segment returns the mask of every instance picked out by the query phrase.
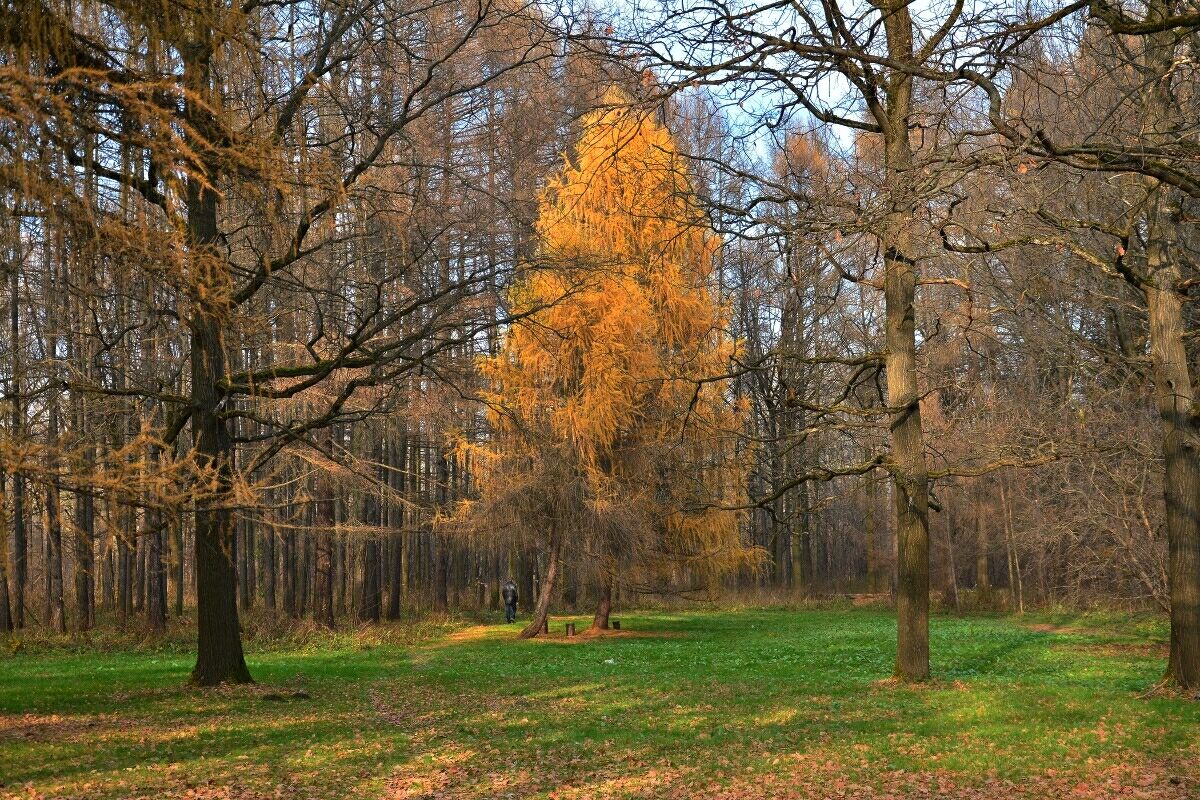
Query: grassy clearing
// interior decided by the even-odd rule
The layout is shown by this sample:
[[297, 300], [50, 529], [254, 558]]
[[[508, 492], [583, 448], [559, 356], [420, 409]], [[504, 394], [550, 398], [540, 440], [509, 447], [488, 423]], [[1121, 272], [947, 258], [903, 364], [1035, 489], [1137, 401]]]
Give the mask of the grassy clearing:
[[100, 651], [94, 646], [32, 645], [0, 662], [0, 795], [64, 797], [620, 797], [1006, 797], [1124, 797], [1189, 798], [1200, 796], [1200, 702], [1143, 694], [1161, 674], [1166, 630], [1156, 621], [1065, 616], [1029, 624], [1002, 617], [934, 618], [932, 637], [936, 682], [915, 689], [886, 682], [894, 654], [894, 619], [882, 610], [775, 610], [622, 615], [627, 632], [605, 638], [517, 642], [510, 626], [447, 623], [253, 640], [248, 657], [259, 686], [200, 691], [182, 686], [192, 661], [181, 642]]

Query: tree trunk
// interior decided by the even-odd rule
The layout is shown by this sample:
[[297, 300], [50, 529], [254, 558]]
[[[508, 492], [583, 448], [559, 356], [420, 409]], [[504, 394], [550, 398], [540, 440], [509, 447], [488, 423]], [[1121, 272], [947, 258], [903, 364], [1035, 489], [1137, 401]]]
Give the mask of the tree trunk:
[[[148, 502], [144, 511], [144, 530], [141, 537], [145, 554], [145, 568], [146, 600], [144, 607], [148, 627], [151, 632], [160, 633], [165, 629], [166, 618], [165, 595], [165, 574], [162, 549], [163, 531], [165, 520], [160, 509], [156, 506], [156, 497], [147, 497]], [[149, 470], [157, 473], [161, 459], [159, 447], [151, 446], [149, 454]]]
[[14, 628], [21, 629], [25, 627], [25, 607], [28, 560], [28, 538], [24, 502], [25, 498], [24, 481], [22, 475], [13, 475], [13, 512], [12, 516], [13, 538], [13, 616]]
[[[115, 609], [114, 543], [111, 535], [99, 538], [99, 542], [98, 591], [100, 598], [99, 603], [103, 609], [111, 611]], [[113, 515], [114, 504], [110, 503], [108, 514]], [[109, 519], [115, 519], [114, 515]]]
[[245, 578], [246, 588], [246, 608], [253, 609], [256, 600], [258, 575], [257, 574], [257, 534], [258, 528], [253, 519], [246, 523], [245, 543], [246, 574]]
[[1200, 431], [1185, 344], [1181, 298], [1172, 285], [1164, 288], [1147, 287], [1150, 330], [1150, 345], [1157, 402], [1160, 414], [1165, 471], [1164, 482], [1168, 544], [1168, 586], [1171, 608], [1170, 648], [1166, 678], [1189, 690], [1200, 688]]
[[434, 609], [446, 613], [449, 609], [449, 593], [448, 546], [441, 534], [432, 534], [433, 538], [434, 568]]
[[805, 579], [806, 571], [803, 567], [804, 551], [808, 531], [802, 531], [792, 533], [789, 538], [790, 564], [789, 576], [791, 581], [791, 587], [794, 594], [801, 597], [807, 593], [808, 589]]
[[[434, 533], [434, 542], [435, 571], [434, 582], [434, 607], [440, 611], [448, 611], [449, 605], [449, 599], [448, 544], [443, 535]], [[437, 469], [437, 493], [439, 509], [444, 508], [447, 502], [449, 489], [449, 465], [446, 451], [442, 449], [439, 455]]]
[[973, 487], [975, 540], [976, 548], [976, 589], [982, 595], [986, 595], [990, 592], [991, 586], [989, 570], [989, 553], [990, 547], [984, 513], [984, 490], [982, 478], [975, 478]]
[[[264, 603], [271, 614], [275, 614], [277, 610], [276, 581], [276, 543], [278, 537], [273, 517], [265, 526], [262, 553], [261, 571], [264, 593]], [[271, 513], [274, 514], [275, 497], [273, 490], [268, 496], [268, 504], [272, 509]]]
[[[771, 555], [769, 566], [773, 573], [773, 583], [778, 587], [796, 588], [796, 583], [793, 578], [791, 538], [788, 534], [788, 522], [785, 517], [785, 497], [781, 494], [772, 501], [770, 511], [770, 523], [771, 529], [769, 551]], [[771, 448], [770, 461], [770, 488], [773, 493], [782, 485], [784, 478], [783, 459], [776, 446]]]
[[14, 628], [9, 595], [9, 585], [7, 573], [9, 527], [6, 511], [6, 495], [7, 482], [5, 473], [0, 472], [0, 633], [10, 633]]
[[518, 634], [520, 639], [529, 639], [538, 635], [543, 631], [547, 621], [549, 608], [560, 567], [562, 544], [562, 536], [556, 531], [552, 533], [549, 550], [549, 562], [543, 582], [542, 580], [531, 622]]
[[172, 543], [172, 567], [174, 586], [174, 604], [176, 616], [182, 616], [184, 612], [185, 578], [184, 518], [181, 511], [176, 514], [171, 527]]
[[879, 591], [879, 577], [878, 552], [876, 538], [876, 506], [877, 502], [874, 472], [868, 472], [864, 477], [864, 519], [865, 553], [867, 580], [867, 592], [872, 594]]
[[165, 574], [162, 551], [163, 533], [162, 514], [157, 510], [146, 509], [148, 532], [146, 536], [147, 554], [147, 588], [146, 617], [149, 631], [160, 634], [165, 628], [166, 618], [165, 595]]
[[[810, 595], [813, 590], [814, 567], [812, 541], [811, 486], [806, 482], [800, 485], [798, 492], [800, 506], [799, 512], [800, 532], [792, 538], [792, 552], [793, 590], [796, 595], [802, 597]], [[803, 448], [799, 448], [802, 455], [805, 451]]]
[[315, 568], [314, 547], [313, 536], [311, 531], [313, 516], [311, 507], [306, 514], [306, 531], [301, 538], [300, 556], [298, 565], [299, 583], [297, 616], [302, 618], [310, 607], [312, 599], [312, 590]]
[[566, 569], [564, 565], [560, 565], [560, 569], [564, 572], [563, 578], [565, 579], [564, 590], [564, 603], [568, 609], [573, 610], [577, 609], [578, 597], [578, 585], [577, 570], [573, 569]]
[[492, 553], [490, 561], [492, 566], [493, 578], [489, 595], [489, 607], [493, 610], [499, 610], [501, 607], [501, 586], [504, 579], [502, 567], [502, 555], [497, 551]]
[[[891, 70], [886, 79], [887, 108], [883, 118], [877, 120], [883, 128], [886, 179], [889, 195], [889, 209], [881, 233], [885, 273], [885, 361], [888, 401], [891, 412], [891, 470], [894, 478], [897, 549], [897, 600], [898, 642], [895, 675], [903, 681], [924, 681], [929, 675], [929, 565], [928, 484], [917, 380], [915, 324], [916, 263], [912, 246], [915, 199], [912, 195], [912, 154], [909, 136], [913, 83], [912, 76], [900, 70]], [[895, 61], [907, 63], [913, 60], [913, 27], [908, 5], [898, 0], [874, 0], [883, 12], [888, 54]]]
[[[1147, 297], [1150, 352], [1156, 400], [1160, 416], [1165, 471], [1163, 480], [1168, 544], [1168, 590], [1170, 601], [1170, 646], [1165, 679], [1189, 691], [1200, 689], [1200, 415], [1185, 343], [1186, 326], [1183, 314], [1184, 293], [1180, 261], [1188, 257], [1179, 238], [1185, 222], [1179, 191], [1167, 186], [1148, 182], [1157, 192], [1147, 220], [1146, 278], [1140, 285]], [[1179, 124], [1189, 121], [1181, 115], [1179, 99], [1172, 94], [1172, 79], [1178, 73], [1176, 57], [1177, 34], [1170, 29], [1145, 35], [1142, 92], [1144, 126], [1153, 143], [1175, 141]], [[1165, 18], [1174, 13], [1173, 3], [1153, 0], [1147, 6], [1148, 18]]]
[[1013, 534], [1011, 509], [1008, 501], [1007, 490], [1007, 479], [1001, 475], [1000, 482], [1000, 496], [1006, 547], [1008, 554], [1010, 581], [1010, 593], [1018, 613], [1024, 614], [1024, 595], [1020, 561]]
[[139, 614], [144, 613], [146, 594], [145, 590], [146, 584], [146, 542], [144, 536], [136, 535], [134, 541], [134, 558], [133, 581], [134, 592], [133, 597], [133, 611]]
[[535, 595], [535, 585], [534, 576], [536, 567], [533, 555], [527, 550], [520, 554], [520, 581], [519, 602], [522, 613], [532, 613]]
[[[210, 164], [206, 182], [189, 176], [186, 186], [189, 274], [195, 276], [198, 300], [189, 323], [191, 331], [191, 423], [193, 435], [193, 454], [197, 468], [206, 472], [210, 482], [194, 501], [197, 622], [197, 660], [190, 677], [193, 684], [207, 686], [228, 682], [251, 682], [241, 643], [234, 555], [234, 521], [231, 512], [234, 450], [227, 423], [221, 414], [226, 398], [218, 388], [228, 372], [223, 337], [231, 277], [219, 249], [218, 196], [211, 183], [219, 177], [220, 166]], [[183, 83], [196, 100], [185, 100], [184, 117], [200, 138], [218, 141], [212, 114], [217, 102], [212, 91], [211, 61], [215, 47], [212, 21], [203, 10], [197, 12], [196, 39], [184, 48]], [[196, 143], [197, 152], [205, 152], [208, 146]]]
[[238, 519], [236, 527], [236, 567], [239, 608], [244, 612], [250, 608], [250, 590], [249, 565], [251, 549], [249, 545], [251, 534], [246, 518]]
[[[13, 475], [13, 508], [12, 517], [13, 539], [13, 625], [19, 630], [25, 626], [25, 603], [27, 579], [27, 532], [24, 501], [25, 497], [24, 478], [19, 473]], [[10, 346], [12, 350], [12, 377], [10, 382], [12, 401], [10, 436], [14, 442], [20, 442], [24, 418], [24, 407], [21, 400], [22, 384], [21, 380], [19, 311], [20, 307], [18, 270], [13, 268], [10, 278]]]
[[404, 534], [391, 534], [391, 562], [388, 568], [390, 580], [388, 584], [388, 619], [400, 619], [400, 603], [404, 585], [404, 571], [408, 565], [404, 559]]
[[94, 566], [93, 562], [94, 516], [93, 498], [89, 492], [75, 492], [75, 529], [73, 538], [74, 572], [74, 585], [77, 613], [77, 628], [81, 631], [89, 630], [95, 622], [94, 597]]
[[65, 606], [63, 592], [62, 533], [61, 508], [58, 489], [53, 480], [47, 487], [45, 500], [47, 521], [46, 540], [46, 610], [50, 628], [58, 633], [66, 633]]
[[[6, 565], [7, 560], [7, 540], [0, 546], [0, 633], [8, 633], [14, 630], [10, 606], [8, 581]], [[0, 533], [7, 539], [7, 530], [0, 529]]]
[[[392, 531], [389, 535], [388, 587], [387, 618], [396, 621], [400, 616], [404, 570], [406, 565], [404, 559], [404, 506], [396, 503], [393, 497], [388, 498], [388, 527]], [[387, 472], [386, 483], [393, 491], [403, 493], [406, 484], [404, 472], [407, 460], [408, 448], [406, 436], [401, 434], [398, 441], [387, 450], [388, 464], [391, 468]]]
[[960, 610], [960, 600], [957, 579], [957, 569], [954, 546], [955, 520], [952, 509], [949, 503], [945, 503], [944, 513], [946, 518], [945, 532], [946, 530], [947, 564], [948, 590], [950, 594], [951, 603], [956, 612]]
[[[231, 498], [233, 448], [224, 421], [219, 415], [217, 381], [224, 376], [224, 354], [218, 320], [202, 312], [192, 323], [192, 419], [194, 452], [198, 467], [214, 472], [215, 490], [201, 495], [195, 503], [195, 546], [197, 619], [198, 633], [197, 660], [190, 679], [195, 685], [210, 686], [226, 682], [252, 682], [243, 654], [238, 613], [236, 576], [232, 557], [234, 528], [232, 515], [227, 505]], [[208, 234], [215, 235], [215, 198], [209, 190], [189, 185], [189, 196], [200, 193], [208, 198], [197, 203], [205, 212], [192, 214], [189, 220], [198, 241], [209, 241]]]
[[601, 578], [597, 607], [590, 630], [594, 632], [609, 629], [609, 618], [612, 610], [613, 578], [611, 572], [606, 572]]
[[[171, 532], [173, 543], [172, 561], [174, 585], [174, 603], [176, 615], [181, 617], [184, 612], [184, 605], [188, 575], [187, 565], [186, 510], [181, 506], [176, 506], [171, 525]], [[187, 444], [181, 436], [176, 443], [176, 454], [178, 458], [183, 459]]]
[[[193, 684], [207, 686], [228, 682], [251, 682], [241, 643], [234, 555], [234, 521], [229, 507], [232, 499], [233, 444], [221, 409], [226, 399], [218, 389], [227, 372], [222, 326], [227, 318], [222, 304], [227, 297], [229, 276], [218, 250], [217, 191], [190, 177], [186, 189], [191, 274], [197, 275], [199, 294], [207, 302], [198, 303], [191, 320], [191, 390], [193, 453], [199, 469], [207, 471], [211, 484], [195, 501], [195, 545], [197, 620], [197, 660], [190, 677]], [[206, 24], [198, 29], [200, 40], [185, 50], [184, 83], [201, 101], [212, 101], [210, 63], [213, 52], [212, 31]], [[185, 116], [202, 136], [214, 129], [209, 108], [199, 102], [186, 101]]]
[[[289, 617], [296, 618], [295, 581], [295, 541], [296, 535], [293, 530], [287, 530], [281, 534], [281, 554], [280, 573], [283, 584], [283, 610]], [[291, 519], [289, 514], [289, 524]]]
[[[46, 533], [46, 566], [47, 618], [51, 629], [59, 633], [66, 633], [66, 626], [63, 579], [62, 536], [62, 512], [57, 471], [55, 468], [46, 486], [45, 507], [47, 524]], [[51, 390], [47, 439], [50, 443], [56, 442], [58, 435], [57, 387]]]
[[898, 258], [889, 259], [887, 280], [888, 352], [887, 380], [890, 406], [896, 409], [892, 421], [892, 452], [895, 486], [894, 496], [897, 538], [897, 599], [898, 641], [896, 676], [905, 681], [923, 681], [929, 676], [929, 552], [927, 478], [915, 370], [915, 346], [913, 316], [914, 277], [911, 268]]
[[362, 594], [359, 609], [359, 619], [363, 621], [379, 622], [381, 614], [381, 601], [379, 581], [379, 544], [377, 540], [371, 539], [364, 543], [362, 565]]
[[[348, 612], [347, 597], [348, 576], [350, 567], [348, 557], [349, 549], [345, 537], [339, 537], [335, 542], [334, 550], [336, 563], [335, 574], [335, 614], [344, 615]], [[339, 522], [344, 521], [342, 503], [335, 503], [337, 518]]]
[[[317, 622], [331, 629], [335, 627], [334, 606], [334, 580], [333, 547], [335, 534], [336, 514], [336, 503], [333, 484], [327, 471], [321, 471], [314, 480], [316, 539], [316, 580], [314, 604], [314, 617]], [[327, 448], [332, 452], [332, 431], [326, 439]]]
[[[331, 629], [335, 627], [334, 605], [333, 534], [322, 531], [316, 535], [316, 581], [313, 613], [316, 621]], [[318, 525], [322, 524], [323, 520], [319, 518]], [[328, 503], [332, 506], [332, 499]]]
[[[128, 543], [126, 539], [125, 530], [116, 532], [116, 556], [117, 604], [120, 617], [124, 620], [130, 615], [132, 608], [130, 585], [130, 564]], [[119, 517], [123, 520], [127, 519], [127, 514], [123, 509]]]

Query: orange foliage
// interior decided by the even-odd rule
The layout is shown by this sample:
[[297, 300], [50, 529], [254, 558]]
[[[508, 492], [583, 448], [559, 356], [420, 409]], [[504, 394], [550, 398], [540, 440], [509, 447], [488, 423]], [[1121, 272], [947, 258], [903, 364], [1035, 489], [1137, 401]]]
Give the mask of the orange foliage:
[[[568, 164], [542, 194], [539, 220], [540, 252], [510, 295], [513, 313], [526, 316], [509, 331], [501, 353], [484, 364], [494, 392], [488, 397], [497, 437], [485, 454], [484, 500], [505, 497], [524, 504], [525, 523], [568, 526], [567, 536], [584, 539], [599, 552], [614, 552], [648, 578], [680, 577], [676, 568], [686, 564], [689, 580], [745, 564], [754, 554], [740, 542], [738, 513], [718, 507], [736, 504], [744, 485], [745, 466], [735, 452], [733, 434], [739, 423], [727, 397], [727, 381], [713, 378], [726, 371], [733, 344], [724, 333], [725, 312], [710, 287], [719, 242], [691, 194], [688, 175], [669, 133], [649, 115], [619, 107], [623, 99], [611, 91], [606, 104], [618, 108], [596, 113], [586, 121], [574, 164]], [[527, 505], [530, 490], [547, 499], [538, 512]]]

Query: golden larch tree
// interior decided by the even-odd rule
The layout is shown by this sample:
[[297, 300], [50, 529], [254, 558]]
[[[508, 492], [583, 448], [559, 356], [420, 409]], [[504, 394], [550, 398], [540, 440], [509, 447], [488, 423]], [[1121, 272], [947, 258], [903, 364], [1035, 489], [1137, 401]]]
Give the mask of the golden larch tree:
[[521, 320], [509, 329], [501, 353], [486, 361], [495, 438], [482, 450], [482, 500], [473, 515], [515, 535], [533, 538], [548, 550], [550, 559], [532, 622], [521, 634], [530, 637], [542, 630], [564, 546], [569, 539], [601, 589], [594, 629], [607, 628], [614, 581], [642, 588], [702, 588], [730, 570], [752, 563], [759, 554], [743, 543], [736, 506], [744, 492], [746, 463], [734, 444], [739, 412], [732, 404], [724, 378], [734, 346], [725, 332], [726, 312], [711, 288], [719, 240], [693, 197], [686, 165], [667, 129], [650, 114], [631, 107], [613, 90], [604, 109], [587, 118], [574, 158], [546, 188], [540, 200], [538, 254], [509, 293], [513, 313]]

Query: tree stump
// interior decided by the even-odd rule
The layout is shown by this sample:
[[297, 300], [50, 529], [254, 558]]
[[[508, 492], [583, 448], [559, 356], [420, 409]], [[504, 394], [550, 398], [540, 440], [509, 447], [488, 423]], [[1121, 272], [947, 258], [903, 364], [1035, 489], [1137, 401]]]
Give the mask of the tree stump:
[[621, 630], [621, 624], [619, 620], [611, 620], [610, 624], [613, 630]]
[[566, 636], [571, 637], [576, 636], [576, 628], [575, 623], [566, 623], [565, 630]]

